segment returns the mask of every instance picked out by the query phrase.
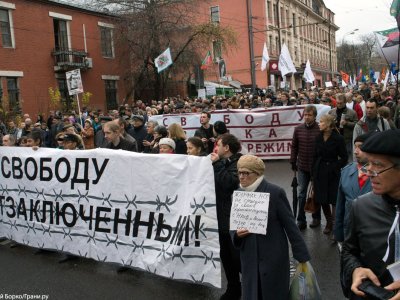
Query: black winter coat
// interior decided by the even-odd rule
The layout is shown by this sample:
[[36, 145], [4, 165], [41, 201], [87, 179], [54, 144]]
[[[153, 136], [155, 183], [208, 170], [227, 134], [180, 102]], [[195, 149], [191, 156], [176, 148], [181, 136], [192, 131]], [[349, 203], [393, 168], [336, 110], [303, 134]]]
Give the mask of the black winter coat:
[[215, 182], [217, 213], [218, 225], [220, 231], [229, 232], [229, 226], [230, 214], [232, 203], [232, 195], [235, 190], [239, 188], [239, 182], [237, 166], [237, 162], [241, 156], [241, 152], [233, 155], [228, 159], [222, 159], [217, 161], [213, 163]]
[[329, 138], [325, 141], [324, 141], [322, 132], [316, 139], [312, 173], [314, 182], [314, 189], [316, 201], [322, 204], [336, 204], [337, 195], [340, 177], [340, 170], [346, 165], [348, 158], [345, 142], [343, 136], [342, 136], [334, 130]]
[[175, 154], [187, 154], [187, 148], [185, 140], [181, 139], [174, 139], [176, 146], [175, 150]]
[[127, 133], [133, 137], [136, 140], [139, 154], [140, 153], [144, 151], [144, 149], [143, 140], [145, 139], [147, 135], [147, 131], [145, 125], [138, 127], [133, 127], [129, 129], [127, 129]]
[[341, 281], [344, 294], [351, 299], [365, 299], [354, 295], [349, 291], [352, 283], [352, 275], [355, 268], [359, 267], [370, 268], [378, 278], [382, 286], [390, 284], [393, 280], [386, 267], [390, 264], [394, 262], [395, 234], [393, 233], [389, 240], [390, 249], [388, 258], [386, 264], [383, 259], [387, 249], [387, 238], [396, 215], [396, 205], [400, 205], [400, 200], [393, 199], [386, 195], [380, 196], [371, 192], [361, 196], [353, 201], [349, 219], [349, 231], [343, 244], [341, 259]]

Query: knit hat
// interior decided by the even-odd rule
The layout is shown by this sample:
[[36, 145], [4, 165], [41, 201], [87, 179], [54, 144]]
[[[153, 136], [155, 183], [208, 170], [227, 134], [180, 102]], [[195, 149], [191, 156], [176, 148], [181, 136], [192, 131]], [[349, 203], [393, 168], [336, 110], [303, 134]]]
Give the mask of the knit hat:
[[162, 138], [161, 140], [160, 138], [159, 145], [166, 145], [170, 146], [174, 151], [176, 146], [176, 145], [174, 140], [170, 138]]
[[253, 155], [244, 155], [239, 158], [237, 165], [237, 168], [245, 168], [258, 174], [259, 175], [263, 175], [265, 170], [265, 166], [263, 161], [259, 158]]

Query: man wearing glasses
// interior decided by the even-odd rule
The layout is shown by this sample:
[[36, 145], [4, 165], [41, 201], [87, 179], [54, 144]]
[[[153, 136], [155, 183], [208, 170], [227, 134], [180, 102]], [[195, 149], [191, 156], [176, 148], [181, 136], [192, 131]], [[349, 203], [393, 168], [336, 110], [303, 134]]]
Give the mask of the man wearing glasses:
[[[360, 284], [366, 280], [371, 280], [375, 285], [379, 285], [390, 290], [400, 289], [400, 274], [394, 270], [392, 264], [400, 260], [400, 232], [399, 228], [400, 210], [400, 130], [389, 130], [376, 133], [366, 140], [361, 147], [362, 151], [366, 153], [367, 163], [362, 167], [362, 171], [367, 174], [371, 182], [372, 192], [359, 197], [353, 203], [349, 218], [349, 231], [345, 237], [341, 259], [342, 275], [341, 279], [344, 293], [351, 299], [364, 299], [365, 295], [359, 288]], [[399, 294], [390, 299], [400, 299]]]

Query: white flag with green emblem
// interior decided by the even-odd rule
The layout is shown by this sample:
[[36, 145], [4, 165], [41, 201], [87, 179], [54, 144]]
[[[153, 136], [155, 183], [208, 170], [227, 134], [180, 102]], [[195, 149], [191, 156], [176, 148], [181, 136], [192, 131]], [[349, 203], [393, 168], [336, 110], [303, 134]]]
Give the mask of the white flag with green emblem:
[[164, 52], [155, 59], [155, 64], [157, 68], [158, 73], [162, 72], [164, 70], [169, 67], [173, 63], [171, 55], [170, 48], [167, 48]]

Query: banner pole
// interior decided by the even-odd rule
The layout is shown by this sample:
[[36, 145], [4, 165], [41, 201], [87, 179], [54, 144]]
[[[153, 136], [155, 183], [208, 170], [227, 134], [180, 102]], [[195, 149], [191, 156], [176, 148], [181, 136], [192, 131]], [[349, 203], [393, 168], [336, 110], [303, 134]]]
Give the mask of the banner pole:
[[79, 102], [79, 95], [78, 93], [74, 96], [76, 96], [76, 100], [78, 108], [79, 116], [80, 121], [82, 128], [84, 127], [82, 117], [82, 115]]

